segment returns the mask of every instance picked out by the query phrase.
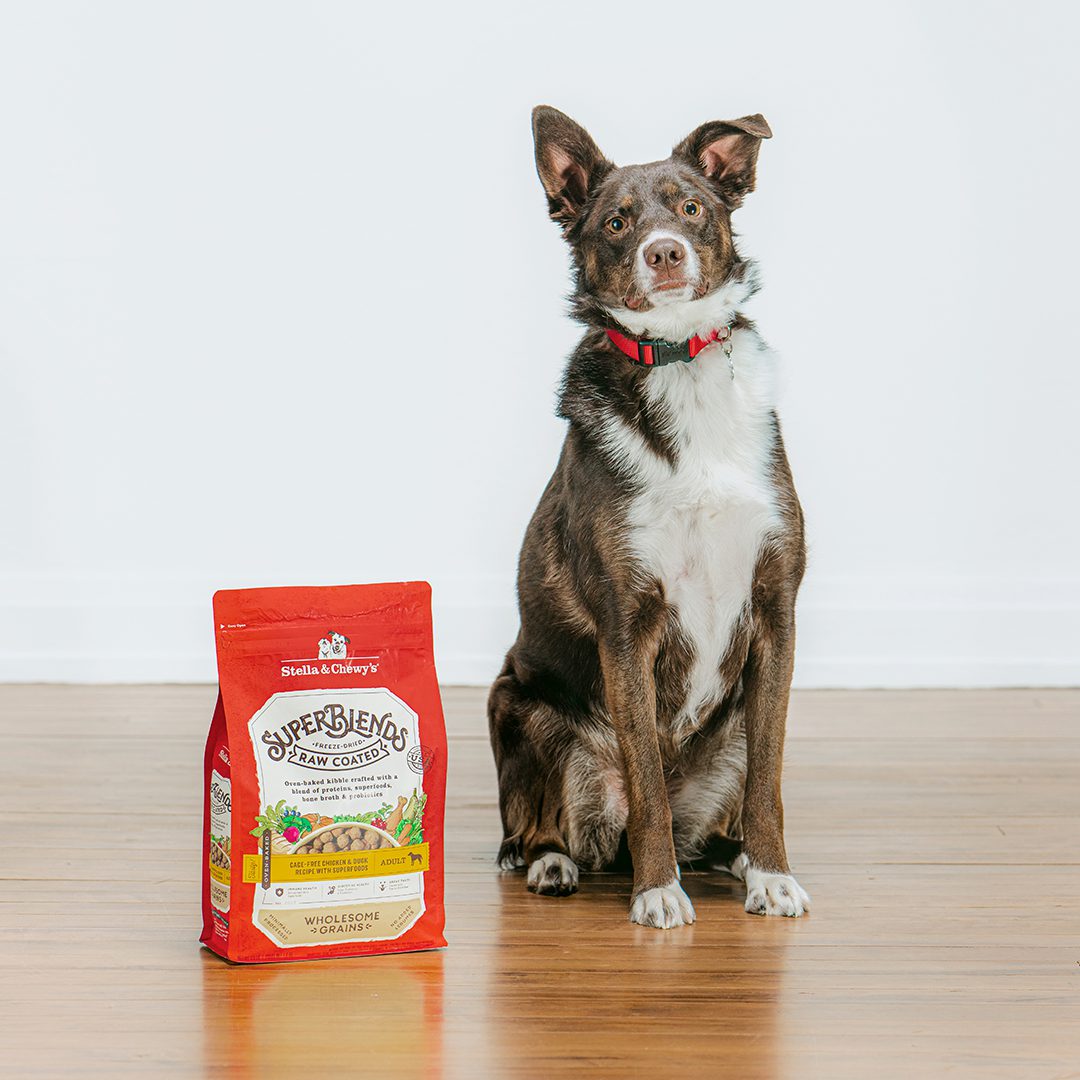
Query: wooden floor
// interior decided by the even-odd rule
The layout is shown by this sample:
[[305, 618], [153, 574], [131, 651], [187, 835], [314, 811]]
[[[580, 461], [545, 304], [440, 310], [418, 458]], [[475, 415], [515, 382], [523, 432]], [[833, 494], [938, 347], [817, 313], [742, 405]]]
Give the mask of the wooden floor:
[[1080, 691], [801, 693], [793, 701], [786, 774], [788, 845], [795, 871], [814, 898], [813, 912], [799, 921], [745, 915], [740, 884], [720, 874], [687, 874], [683, 880], [699, 914], [697, 925], [664, 933], [627, 923], [628, 879], [585, 876], [581, 893], [565, 900], [529, 896], [520, 875], [498, 875], [491, 864], [499, 833], [480, 691], [446, 690], [451, 742], [447, 950], [436, 953], [253, 967], [229, 966], [197, 945], [202, 744], [214, 694], [208, 687], [25, 687], [0, 687], [0, 794], [7, 853], [0, 869], [0, 1076], [315, 1078], [718, 1077], [1080, 1077]]

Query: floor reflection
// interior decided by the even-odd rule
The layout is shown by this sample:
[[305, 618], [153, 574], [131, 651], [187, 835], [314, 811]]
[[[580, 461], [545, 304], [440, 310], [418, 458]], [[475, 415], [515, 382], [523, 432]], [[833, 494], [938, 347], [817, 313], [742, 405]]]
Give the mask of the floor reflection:
[[487, 990], [490, 1059], [509, 1069], [523, 1049], [554, 1059], [619, 1065], [634, 1076], [636, 1057], [645, 1050], [651, 1060], [679, 1061], [679, 1076], [716, 1075], [733, 1040], [752, 1041], [755, 1073], [768, 1076], [777, 1070], [778, 1029], [781, 1022], [790, 921], [750, 916], [743, 911], [744, 887], [721, 873], [686, 873], [683, 883], [697, 910], [698, 921], [690, 927], [662, 931], [631, 925], [626, 921], [631, 881], [624, 875], [584, 876], [580, 894], [566, 899], [539, 898], [527, 893], [522, 875], [503, 875], [500, 884], [500, 916]]
[[377, 1064], [380, 1075], [436, 1079], [443, 1075], [443, 953], [431, 952], [267, 965], [231, 965], [202, 950], [203, 1062], [205, 1074], [228, 1067], [234, 1077], [368, 1075], [366, 1065]]
[[530, 1062], [528, 1075], [578, 1075], [599, 1064], [616, 1076], [637, 1076], [644, 1060], [678, 1062], [679, 1077], [716, 1076], [732, 1068], [768, 1076], [784, 1071], [789, 950], [799, 928], [790, 920], [748, 916], [743, 910], [743, 885], [720, 873], [686, 873], [683, 882], [699, 914], [696, 925], [666, 932], [630, 925], [627, 918], [631, 879], [622, 875], [587, 875], [578, 895], [557, 900], [527, 893], [523, 874], [497, 874], [484, 859], [469, 876], [468, 889], [448, 893], [449, 947], [446, 951], [265, 966], [229, 966], [206, 952], [202, 958], [204, 1072], [228, 1069], [235, 1077], [382, 1076], [483, 1080], [522, 1075], [522, 1062]]

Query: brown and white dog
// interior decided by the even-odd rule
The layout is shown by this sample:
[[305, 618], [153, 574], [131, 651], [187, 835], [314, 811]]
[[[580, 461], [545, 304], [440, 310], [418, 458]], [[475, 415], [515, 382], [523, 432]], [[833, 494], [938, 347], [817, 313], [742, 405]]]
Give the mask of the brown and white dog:
[[775, 412], [775, 358], [740, 308], [756, 288], [752, 268], [735, 250], [730, 215], [754, 185], [759, 144], [772, 133], [761, 115], [702, 124], [660, 162], [618, 168], [605, 158], [587, 132], [563, 113], [542, 105], [533, 114], [536, 162], [551, 213], [570, 245], [576, 272], [574, 315], [588, 328], [566, 369], [559, 410], [570, 425], [559, 461], [528, 527], [519, 563], [520, 632], [489, 695], [489, 723], [499, 780], [504, 837], [498, 859], [504, 868], [526, 865], [529, 890], [561, 896], [577, 890], [579, 869], [609, 868], [627, 847], [634, 871], [630, 921], [663, 929], [694, 922], [695, 912], [679, 881], [679, 861], [727, 869], [747, 883], [747, 912], [799, 916], [810, 900], [789, 871], [783, 836], [781, 767], [794, 646], [794, 606], [805, 563], [803, 523]]

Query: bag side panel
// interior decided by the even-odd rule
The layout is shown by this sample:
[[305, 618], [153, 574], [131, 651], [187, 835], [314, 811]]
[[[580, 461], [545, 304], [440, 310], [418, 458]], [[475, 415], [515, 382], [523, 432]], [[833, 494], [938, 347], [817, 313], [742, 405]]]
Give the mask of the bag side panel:
[[202, 902], [203, 924], [200, 942], [224, 957], [229, 955], [229, 932], [231, 913], [231, 855], [232, 849], [231, 766], [228, 732], [222, 696], [219, 690], [204, 753], [204, 801], [202, 851]]
[[434, 659], [430, 585], [416, 582], [415, 598], [415, 620], [426, 645], [412, 653], [409, 675], [419, 715], [423, 785], [427, 800], [424, 812], [425, 839], [429, 842], [430, 868], [425, 874], [425, 897], [427, 905], [424, 916], [410, 934], [425, 942], [423, 948], [444, 947], [445, 912], [444, 891], [445, 845], [445, 800], [448, 753], [444, 715]]

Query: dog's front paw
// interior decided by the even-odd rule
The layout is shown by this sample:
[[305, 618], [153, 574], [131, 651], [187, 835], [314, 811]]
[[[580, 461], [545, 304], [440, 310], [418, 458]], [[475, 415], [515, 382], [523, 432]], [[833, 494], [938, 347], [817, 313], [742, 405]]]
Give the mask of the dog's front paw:
[[632, 899], [629, 917], [630, 921], [641, 925], [663, 929], [668, 929], [693, 923], [696, 917], [694, 909], [688, 897], [677, 880], [673, 879], [668, 885], [643, 891]]
[[[732, 872], [746, 882], [747, 892], [745, 909], [748, 913], [794, 917], [800, 916], [810, 908], [810, 897], [793, 876], [786, 874], [765, 872], [744, 861], [737, 867], [732, 865]], [[739, 860], [745, 860], [745, 856], [740, 856]]]
[[568, 856], [555, 852], [547, 852], [529, 866], [527, 877], [527, 889], [540, 895], [563, 896], [569, 895], [577, 891], [579, 876], [578, 867]]

